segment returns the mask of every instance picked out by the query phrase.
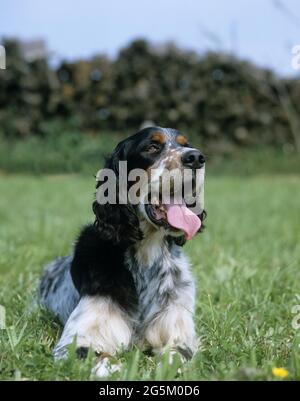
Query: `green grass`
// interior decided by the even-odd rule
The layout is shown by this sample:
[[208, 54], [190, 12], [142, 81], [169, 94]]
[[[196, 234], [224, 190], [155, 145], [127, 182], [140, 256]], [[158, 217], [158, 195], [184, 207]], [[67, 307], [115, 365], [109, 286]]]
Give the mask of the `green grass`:
[[[68, 130], [62, 126], [59, 130], [58, 128], [44, 137], [31, 136], [25, 139], [13, 139], [9, 140], [0, 135], [0, 170], [6, 174], [18, 173], [39, 175], [43, 174], [82, 173], [92, 176], [103, 164], [104, 158], [109, 155], [118, 142], [131, 133], [100, 132], [95, 135]], [[287, 144], [282, 147], [250, 147], [244, 148], [228, 143], [216, 146], [211, 144], [204, 148], [195, 135], [191, 142], [204, 152], [208, 160], [210, 173], [226, 175], [242, 175], [247, 176], [260, 174], [285, 174], [298, 173], [300, 169], [300, 154], [296, 152]]]
[[63, 131], [54, 132], [43, 138], [32, 136], [23, 140], [21, 139], [15, 139], [9, 140], [0, 136], [0, 170], [6, 173], [28, 173], [38, 175], [42, 174], [73, 173], [83, 172], [91, 175], [98, 170], [103, 163], [104, 158], [108, 155], [121, 139], [121, 136], [116, 134], [102, 133], [96, 136], [87, 135], [74, 131], [75, 132]]
[[[285, 367], [289, 372], [289, 379], [300, 379], [300, 330], [295, 330], [292, 325], [293, 317], [292, 308], [300, 303], [297, 297], [300, 293], [300, 223], [299, 218], [300, 176], [281, 176], [237, 177], [209, 176], [206, 184], [207, 229], [184, 248], [193, 262], [193, 270], [197, 283], [197, 308], [195, 318], [198, 334], [202, 341], [201, 349], [191, 361], [184, 366], [181, 374], [176, 373], [177, 366], [168, 367], [166, 363], [158, 365], [156, 360], [141, 353], [136, 348], [119, 356], [124, 361], [123, 370], [112, 377], [116, 379], [275, 379], [272, 375], [272, 367]], [[34, 300], [37, 283], [43, 265], [57, 255], [68, 254], [81, 225], [92, 219], [90, 206], [93, 196], [94, 181], [92, 176], [32, 176], [0, 176], [0, 304], [6, 308], [6, 326], [0, 329], [0, 379], [91, 379], [90, 368], [93, 362], [91, 357], [84, 362], [76, 360], [73, 353], [67, 362], [54, 363], [51, 352], [60, 334], [60, 327], [48, 314], [35, 307]]]

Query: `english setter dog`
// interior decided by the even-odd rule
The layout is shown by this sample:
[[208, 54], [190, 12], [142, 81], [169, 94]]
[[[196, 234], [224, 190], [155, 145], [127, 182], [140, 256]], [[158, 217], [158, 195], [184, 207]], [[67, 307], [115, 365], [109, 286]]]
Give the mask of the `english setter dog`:
[[[193, 319], [195, 300], [195, 285], [191, 274], [189, 262], [182, 250], [183, 244], [203, 228], [202, 222], [206, 214], [202, 203], [198, 213], [194, 213], [185, 201], [177, 205], [171, 199], [169, 204], [164, 204], [159, 200], [153, 203], [141, 202], [137, 204], [128, 203], [100, 204], [96, 198], [92, 208], [95, 215], [95, 222], [83, 228], [70, 256], [57, 258], [46, 267], [40, 282], [39, 292], [40, 304], [59, 318], [64, 327], [61, 337], [54, 349], [54, 358], [59, 359], [67, 356], [69, 345], [75, 341], [79, 356], [85, 356], [90, 348], [100, 357], [94, 371], [97, 376], [109, 375], [110, 359], [121, 349], [127, 349], [134, 343], [144, 349], [150, 348], [154, 353], [162, 353], [167, 349], [178, 353], [185, 358], [190, 358], [195, 350], [197, 343]], [[120, 176], [119, 161], [127, 161], [128, 174], [134, 169], [143, 169], [149, 178], [148, 186], [159, 182], [163, 171], [181, 170], [186, 169], [193, 173], [193, 189], [195, 185], [195, 172], [200, 171], [204, 178], [205, 159], [201, 152], [190, 145], [186, 136], [174, 129], [155, 127], [149, 127], [120, 142], [104, 166], [115, 173], [118, 181]], [[127, 191], [133, 184], [128, 182]]]

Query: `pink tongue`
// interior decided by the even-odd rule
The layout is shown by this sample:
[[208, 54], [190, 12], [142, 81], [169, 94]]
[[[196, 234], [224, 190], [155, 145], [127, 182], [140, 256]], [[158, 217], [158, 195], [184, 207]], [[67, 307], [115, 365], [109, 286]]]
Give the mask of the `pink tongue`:
[[201, 221], [197, 215], [190, 210], [183, 204], [172, 204], [166, 205], [167, 211], [167, 219], [169, 224], [173, 227], [184, 231], [187, 240], [189, 240], [197, 233], [201, 226]]

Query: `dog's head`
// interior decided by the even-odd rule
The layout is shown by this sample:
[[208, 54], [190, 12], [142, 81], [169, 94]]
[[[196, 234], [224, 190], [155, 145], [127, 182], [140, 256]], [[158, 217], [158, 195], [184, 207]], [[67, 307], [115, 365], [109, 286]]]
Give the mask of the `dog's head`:
[[[203, 194], [205, 159], [202, 153], [191, 146], [186, 136], [176, 130], [157, 127], [151, 127], [142, 130], [128, 138], [120, 142], [106, 163], [105, 168], [113, 171], [116, 177], [117, 196], [114, 204], [109, 203], [103, 204], [97, 199], [92, 206], [96, 217], [96, 225], [101, 229], [106, 237], [120, 243], [129, 244], [137, 241], [142, 238], [141, 221], [152, 229], [161, 230], [178, 244], [183, 245], [186, 239], [190, 238], [203, 227], [202, 222], [205, 217]], [[120, 203], [120, 186], [129, 196]], [[100, 178], [97, 184], [98, 189], [104, 183]]]

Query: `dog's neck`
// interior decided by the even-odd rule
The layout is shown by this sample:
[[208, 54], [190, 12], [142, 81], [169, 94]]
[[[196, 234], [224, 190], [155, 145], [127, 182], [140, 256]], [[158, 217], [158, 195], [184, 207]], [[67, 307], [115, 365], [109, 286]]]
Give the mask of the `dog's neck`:
[[162, 257], [163, 253], [167, 250], [167, 246], [166, 231], [162, 228], [156, 228], [145, 219], [140, 219], [140, 226], [142, 232], [145, 237], [134, 246], [135, 250], [135, 257], [137, 261], [139, 266], [151, 266], [158, 259]]

